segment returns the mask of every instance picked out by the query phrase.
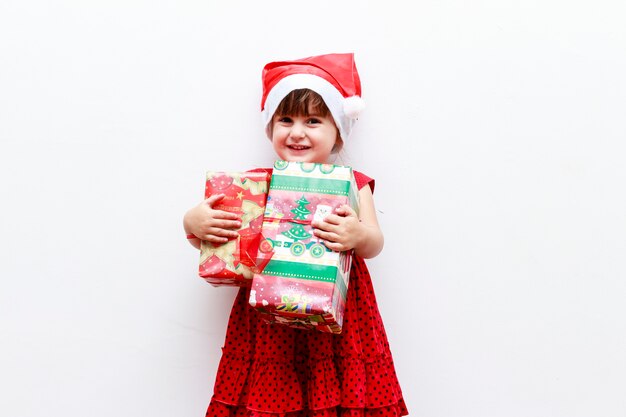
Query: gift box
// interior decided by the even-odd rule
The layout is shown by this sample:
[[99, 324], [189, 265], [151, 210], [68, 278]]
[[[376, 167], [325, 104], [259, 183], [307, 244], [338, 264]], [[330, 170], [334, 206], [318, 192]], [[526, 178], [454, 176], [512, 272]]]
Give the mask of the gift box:
[[298, 327], [313, 328], [325, 332], [340, 333], [349, 279], [352, 251], [335, 252], [326, 247], [313, 233], [311, 223], [315, 219], [322, 219], [345, 203], [358, 212], [358, 192], [352, 169], [346, 166], [323, 164], [275, 161], [262, 228], [262, 240], [259, 247], [258, 262], [267, 263], [261, 273], [255, 273], [252, 282], [249, 303], [263, 314], [264, 320]]
[[250, 285], [253, 273], [262, 269], [262, 264], [257, 265], [257, 253], [261, 237], [261, 229], [267, 196], [270, 174], [266, 172], [234, 172], [208, 171], [206, 177], [205, 199], [215, 194], [225, 194], [224, 198], [212, 207], [216, 209], [240, 214], [242, 226], [237, 230], [238, 236], [223, 244], [215, 244], [202, 240], [198, 275], [214, 286], [245, 286]]

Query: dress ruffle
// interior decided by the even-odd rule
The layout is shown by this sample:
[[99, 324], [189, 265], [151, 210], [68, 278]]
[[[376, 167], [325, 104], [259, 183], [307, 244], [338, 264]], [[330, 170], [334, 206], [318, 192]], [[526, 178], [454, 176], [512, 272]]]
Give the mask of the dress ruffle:
[[291, 412], [271, 413], [249, 409], [244, 406], [235, 406], [212, 400], [207, 411], [206, 416], [228, 417], [379, 417], [383, 416], [388, 417], [399, 417], [407, 415], [408, 411], [403, 400], [396, 404], [384, 407], [376, 408], [352, 408], [334, 407], [317, 410], [311, 409], [304, 409]]
[[[379, 409], [404, 404], [391, 357], [387, 355], [368, 361], [351, 357], [328, 357], [304, 362], [285, 357], [253, 361], [249, 358], [242, 358], [235, 354], [224, 353], [218, 371], [215, 391], [212, 401], [231, 406], [238, 406], [251, 410], [273, 414], [300, 411], [304, 409], [319, 410], [339, 408], [352, 409]], [[280, 393], [282, 401], [267, 396], [267, 392]], [[381, 394], [381, 387], [385, 392]]]

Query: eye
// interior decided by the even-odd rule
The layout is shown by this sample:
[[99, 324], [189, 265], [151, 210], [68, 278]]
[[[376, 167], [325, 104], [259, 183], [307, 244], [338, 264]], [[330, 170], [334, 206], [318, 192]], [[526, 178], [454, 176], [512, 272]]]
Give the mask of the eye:
[[281, 123], [292, 123], [293, 121], [290, 117], [286, 116], [280, 116], [277, 121]]
[[307, 121], [308, 124], [318, 124], [323, 122], [319, 119], [314, 117], [310, 118]]

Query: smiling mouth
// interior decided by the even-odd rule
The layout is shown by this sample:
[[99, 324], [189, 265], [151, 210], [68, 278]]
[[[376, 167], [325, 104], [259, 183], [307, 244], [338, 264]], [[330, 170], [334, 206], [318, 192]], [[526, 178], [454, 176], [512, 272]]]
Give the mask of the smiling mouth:
[[310, 149], [310, 146], [296, 145], [288, 145], [288, 147], [289, 149], [298, 151]]

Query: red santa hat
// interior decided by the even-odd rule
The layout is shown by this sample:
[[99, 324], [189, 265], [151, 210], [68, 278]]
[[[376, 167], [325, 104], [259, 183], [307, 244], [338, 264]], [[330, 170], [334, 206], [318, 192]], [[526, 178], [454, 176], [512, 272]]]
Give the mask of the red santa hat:
[[261, 104], [263, 122], [269, 137], [271, 119], [281, 101], [293, 90], [307, 88], [314, 91], [320, 95], [329, 109], [343, 139], [347, 139], [358, 116], [364, 107], [364, 103], [361, 97], [361, 88], [360, 79], [355, 65], [353, 52], [341, 54], [329, 54], [316, 56], [290, 61], [280, 61], [268, 63], [264, 68], [262, 73], [263, 93]]

